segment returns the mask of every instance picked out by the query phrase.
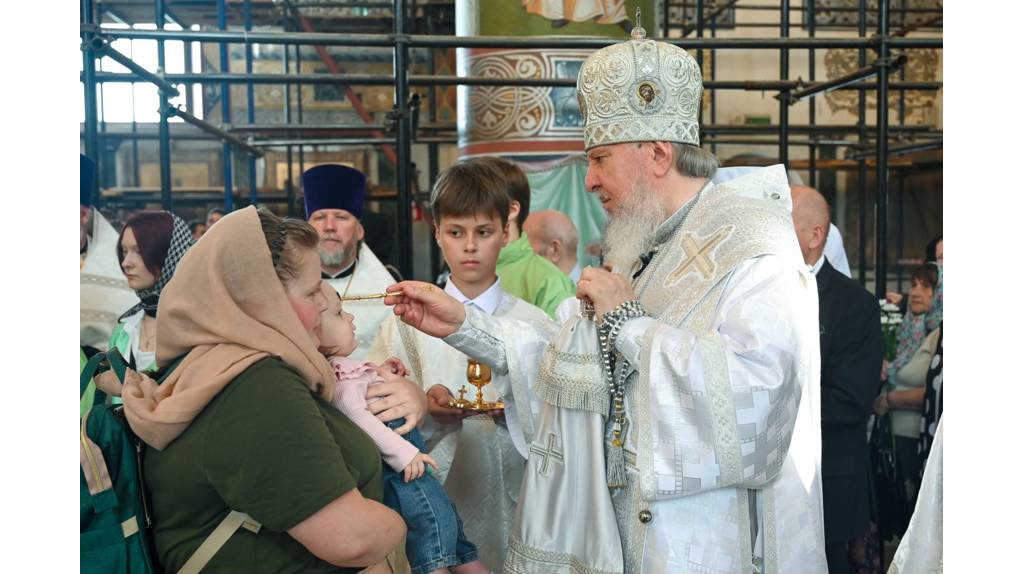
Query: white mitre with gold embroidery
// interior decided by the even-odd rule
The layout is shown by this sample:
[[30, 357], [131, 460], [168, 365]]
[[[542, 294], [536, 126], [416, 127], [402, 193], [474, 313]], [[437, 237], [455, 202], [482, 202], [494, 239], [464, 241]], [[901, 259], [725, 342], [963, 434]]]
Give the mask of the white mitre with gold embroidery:
[[667, 43], [646, 39], [646, 31], [638, 25], [631, 33], [631, 40], [602, 48], [587, 58], [582, 64], [577, 83], [577, 96], [584, 123], [584, 141], [586, 150], [599, 146], [619, 143], [649, 141], [669, 141], [699, 146], [699, 112], [703, 86], [701, 72], [696, 62], [685, 50]]

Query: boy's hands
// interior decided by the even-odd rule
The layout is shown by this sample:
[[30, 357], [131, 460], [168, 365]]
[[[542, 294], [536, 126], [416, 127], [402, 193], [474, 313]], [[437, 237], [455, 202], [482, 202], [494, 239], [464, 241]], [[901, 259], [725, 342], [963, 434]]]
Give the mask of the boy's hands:
[[435, 471], [439, 471], [439, 467], [436, 461], [430, 456], [422, 452], [417, 454], [403, 472], [404, 482], [407, 483], [423, 476], [425, 469], [425, 465], [431, 466]]

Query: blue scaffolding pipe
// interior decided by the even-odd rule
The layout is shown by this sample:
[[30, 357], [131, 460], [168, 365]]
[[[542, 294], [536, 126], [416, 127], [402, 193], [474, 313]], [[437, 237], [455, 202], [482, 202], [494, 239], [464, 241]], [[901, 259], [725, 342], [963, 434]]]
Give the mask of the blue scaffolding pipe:
[[[229, 214], [234, 208], [232, 159], [231, 146], [226, 141], [222, 146], [224, 190], [224, 211]], [[230, 84], [224, 81], [221, 85], [221, 96], [222, 122], [224, 126], [229, 126], [231, 122], [230, 95]], [[217, 0], [217, 12], [218, 28], [222, 31], [226, 30], [226, 11], [225, 0]], [[219, 52], [221, 73], [227, 73], [229, 69], [228, 47], [226, 43], [221, 43]]]
[[224, 142], [226, 145], [233, 146], [249, 154], [254, 157], [258, 157], [263, 155], [261, 151], [250, 145], [240, 138], [221, 129], [181, 109], [169, 106], [163, 110], [168, 117], [173, 116], [177, 116], [186, 122], [199, 128], [204, 131], [213, 135]]
[[[294, 200], [295, 198], [293, 164], [293, 146], [289, 144], [286, 148], [287, 176], [286, 192], [288, 211], [288, 215], [292, 217], [294, 210]], [[284, 116], [285, 124], [291, 124], [291, 85], [285, 85], [284, 98]], [[287, 47], [282, 50], [283, 66], [283, 74], [290, 74], [290, 53]]]
[[[409, 48], [524, 48], [547, 49], [598, 49], [621, 42], [619, 38], [565, 37], [559, 38], [538, 38], [511, 36], [437, 36], [397, 34], [346, 34], [291, 32], [243, 32], [183, 30], [179, 31], [103, 28], [102, 33], [110, 37], [149, 40], [163, 39], [215, 43], [308, 45], [394, 48], [399, 41]], [[659, 40], [687, 49], [745, 50], [752, 49], [830, 49], [877, 48], [880, 41], [877, 37], [861, 38], [671, 38]], [[896, 37], [886, 40], [890, 48], [918, 49], [943, 48], [943, 38], [911, 38]], [[99, 32], [98, 27], [82, 25], [82, 32]]]
[[[92, 38], [89, 43], [94, 53], [109, 57], [130, 70], [133, 74], [119, 74], [126, 76], [132, 76], [133, 81], [140, 78], [155, 85], [161, 91], [175, 98], [181, 94], [174, 84], [166, 80], [163, 74], [151, 72], [114, 48], [110, 44], [105, 38], [98, 36]], [[163, 49], [158, 47], [158, 62]], [[163, 41], [159, 41], [159, 46], [163, 46]], [[157, 65], [162, 67], [162, 63]]]
[[[789, 128], [789, 106], [787, 102], [788, 90], [781, 93], [779, 108], [779, 162], [788, 168]], [[780, 31], [780, 37], [789, 39], [789, 0], [782, 0], [781, 6]], [[780, 53], [780, 80], [788, 80], [790, 69], [788, 48], [781, 48]]]
[[[859, 252], [858, 279], [860, 283], [866, 287], [867, 258], [866, 254], [867, 244], [867, 162], [860, 158], [858, 162], [858, 182], [859, 190], [858, 213], [858, 246]], [[866, 109], [866, 92], [859, 92], [858, 109], [859, 143], [866, 146], [867, 140]], [[866, 8], [866, 0], [860, 0], [858, 4], [858, 35], [862, 37], [866, 36], [866, 25], [867, 21]], [[858, 52], [858, 63], [861, 68], [866, 67], [866, 49], [862, 46]]]
[[[888, 212], [888, 181], [889, 177], [888, 162], [888, 121], [889, 108], [888, 95], [889, 73], [879, 73], [876, 110], [877, 148], [876, 168], [877, 194], [875, 207], [876, 221], [876, 232], [875, 293], [878, 298], [884, 298], [887, 290], [887, 273], [888, 269], [887, 252]], [[878, 0], [878, 61], [887, 66], [890, 59], [888, 38], [889, 30], [889, 0]]]
[[[83, 65], [85, 136], [84, 140], [85, 155], [89, 157], [99, 165], [99, 151], [97, 127], [98, 123], [98, 109], [96, 95], [97, 87], [95, 65], [95, 55], [91, 45], [92, 34], [87, 32], [83, 37]], [[94, 27], [95, 17], [94, 6], [92, 0], [81, 0], [81, 15], [84, 26]], [[96, 203], [96, 188], [92, 190], [94, 206]]]
[[[171, 179], [171, 172], [170, 133], [168, 123], [168, 114], [160, 112], [159, 127], [159, 147], [160, 169], [161, 203], [162, 208], [167, 211], [172, 210]], [[162, 31], [165, 21], [165, 8], [163, 0], [155, 0], [155, 17], [157, 28]], [[157, 40], [158, 75], [165, 71], [165, 45], [164, 40]], [[169, 87], [165, 81], [158, 85], [159, 91], [160, 110], [165, 110], [169, 107], [168, 100]], [[178, 96], [178, 91], [174, 88], [173, 94]]]
[[[243, 74], [217, 73], [209, 74], [192, 73], [188, 74], [166, 74], [162, 76], [165, 81], [176, 83], [198, 83], [267, 84], [288, 85], [304, 83], [311, 84], [394, 85], [395, 77], [389, 74], [279, 74], [265, 73]], [[503, 78], [472, 76], [423, 75], [407, 75], [409, 86], [433, 86], [456, 85], [481, 86], [565, 87], [574, 88], [577, 80], [569, 78]], [[754, 81], [710, 80], [704, 82], [704, 90], [783, 91], [801, 88], [817, 89], [832, 83], [824, 82], [811, 84], [798, 80], [760, 80]], [[889, 84], [891, 90], [937, 91], [943, 86], [942, 82], [894, 82]], [[99, 83], [130, 83], [139, 80], [134, 74], [103, 72], [98, 72], [95, 80]], [[853, 90], [877, 90], [877, 83], [859, 82], [828, 89]]]
[[[250, 205], [257, 205], [259, 201], [258, 191], [256, 179], [256, 155], [250, 154], [248, 158], [248, 170], [250, 193]], [[254, 87], [252, 82], [248, 82], [246, 86], [247, 108], [247, 121], [252, 124], [255, 121], [254, 110]], [[245, 0], [243, 5], [244, 23], [244, 27], [247, 33], [252, 30], [252, 13], [251, 0]], [[246, 73], [251, 75], [253, 71], [253, 61], [252, 44], [247, 43], [245, 47]]]
[[394, 50], [394, 67], [396, 78], [394, 104], [397, 122], [396, 169], [398, 202], [396, 208], [398, 229], [406, 231], [408, 240], [399, 242], [397, 266], [402, 277], [412, 277], [412, 247], [411, 243], [412, 221], [411, 165], [411, 140], [413, 135], [409, 104], [410, 100], [408, 69], [409, 45], [404, 41], [406, 26], [405, 0], [395, 0], [393, 21], [395, 37]]
[[[809, 183], [812, 188], [818, 188], [817, 173], [817, 157], [819, 150], [818, 146], [812, 142], [808, 147], [809, 163]], [[807, 5], [807, 27], [809, 37], [815, 37], [816, 32], [815, 27], [815, 3], [810, 1]], [[815, 83], [816, 64], [815, 49], [810, 49], [808, 53], [808, 78], [811, 83]], [[810, 124], [816, 123], [816, 107], [813, 102], [809, 104], [808, 113], [808, 120]]]

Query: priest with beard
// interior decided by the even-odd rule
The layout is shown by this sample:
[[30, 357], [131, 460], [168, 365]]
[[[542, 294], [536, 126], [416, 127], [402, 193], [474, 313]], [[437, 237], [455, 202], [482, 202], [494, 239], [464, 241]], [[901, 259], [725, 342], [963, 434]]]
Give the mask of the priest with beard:
[[[316, 229], [320, 237], [319, 250], [323, 280], [332, 286], [343, 298], [380, 293], [390, 284], [401, 279], [389, 271], [363, 241], [365, 231], [360, 221], [364, 212], [364, 198], [366, 187], [366, 176], [358, 170], [340, 164], [323, 164], [305, 171], [302, 176], [305, 209], [308, 222]], [[377, 300], [345, 301], [345, 310], [354, 315], [358, 345], [351, 358], [360, 359], [365, 357], [383, 320], [390, 314], [389, 310]]]
[[[604, 237], [606, 269], [585, 268], [576, 294], [591, 303], [598, 326], [600, 358], [611, 397], [602, 439], [615, 525], [581, 524], [557, 501], [543, 513], [560, 522], [553, 536], [544, 538], [527, 530], [511, 537], [507, 561], [523, 571], [567, 571], [587, 562], [588, 556], [568, 553], [558, 534], [568, 538], [581, 529], [621, 547], [623, 570], [632, 574], [826, 572], [820, 473], [819, 359], [816, 284], [803, 260], [792, 226], [788, 179], [783, 166], [772, 166], [718, 186], [711, 182], [719, 161], [698, 146], [701, 73], [691, 55], [676, 46], [646, 39], [643, 28], [635, 28], [629, 41], [598, 50], [582, 64], [577, 85], [589, 165], [585, 184], [601, 201], [610, 218]], [[506, 374], [513, 363], [537, 379], [542, 366], [559, 360], [551, 335], [515, 319], [485, 315], [436, 290], [410, 280], [389, 289], [402, 292], [386, 299], [401, 320]], [[574, 436], [524, 436], [531, 447], [527, 473], [552, 476], [577, 472]], [[525, 487], [519, 499], [529, 500], [534, 493]]]

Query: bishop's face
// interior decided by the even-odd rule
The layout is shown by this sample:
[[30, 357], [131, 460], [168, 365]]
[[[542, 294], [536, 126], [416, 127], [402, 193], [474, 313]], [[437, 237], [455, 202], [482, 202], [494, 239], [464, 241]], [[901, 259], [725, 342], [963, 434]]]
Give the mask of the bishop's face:
[[634, 143], [622, 143], [595, 147], [588, 151], [588, 169], [585, 181], [586, 191], [597, 194], [603, 207], [610, 217], [614, 218], [621, 213], [623, 205], [628, 203], [633, 194], [642, 160], [638, 152], [639, 146]]

